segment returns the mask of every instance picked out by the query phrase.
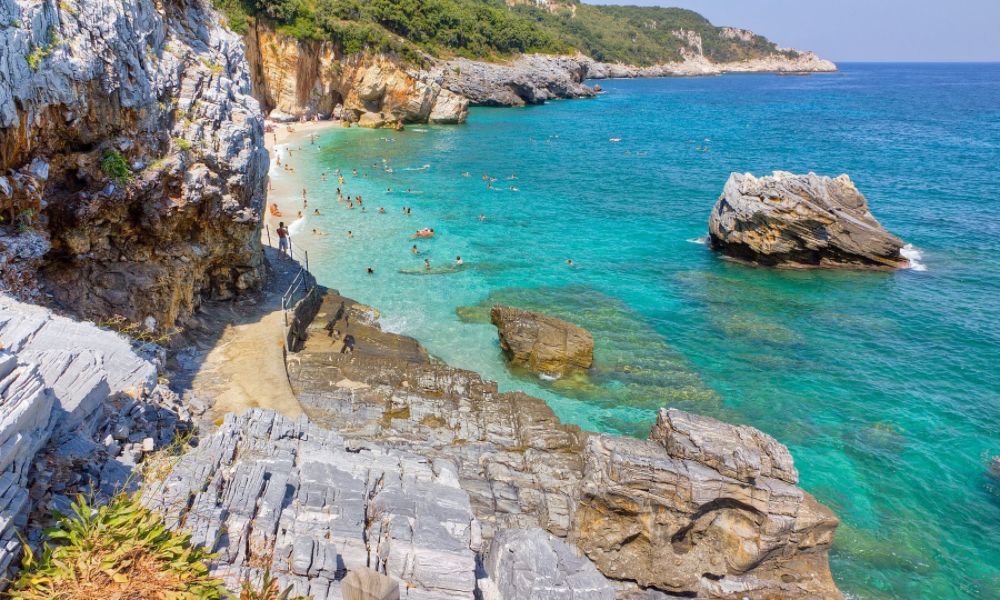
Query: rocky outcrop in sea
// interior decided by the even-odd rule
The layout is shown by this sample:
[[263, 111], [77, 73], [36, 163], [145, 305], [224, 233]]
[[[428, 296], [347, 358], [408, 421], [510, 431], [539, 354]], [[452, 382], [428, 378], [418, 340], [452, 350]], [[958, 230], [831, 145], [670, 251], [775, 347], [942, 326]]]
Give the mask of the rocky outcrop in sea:
[[846, 174], [835, 178], [777, 172], [770, 176], [758, 178], [750, 174], [732, 173], [709, 218], [709, 242], [712, 248], [733, 259], [757, 265], [793, 268], [836, 268], [893, 269], [907, 267], [910, 263], [901, 253], [903, 242], [883, 228], [870, 211], [865, 198]]
[[169, 329], [195, 309], [203, 297], [227, 298], [258, 285], [264, 273], [259, 231], [268, 158], [262, 143], [262, 121], [256, 101], [250, 95], [250, 80], [241, 39], [220, 26], [215, 12], [203, 3], [157, 3], [150, 0], [64, 1], [53, 3], [8, 0], [0, 3], [0, 166], [0, 254], [5, 288], [27, 297], [44, 298], [78, 314], [100, 318], [117, 314], [152, 329]]
[[576, 372], [584, 372], [593, 365], [594, 340], [589, 332], [575, 324], [538, 313], [507, 306], [498, 305], [491, 308], [490, 316], [492, 323], [497, 327], [501, 348], [511, 364], [544, 375], [557, 377]]

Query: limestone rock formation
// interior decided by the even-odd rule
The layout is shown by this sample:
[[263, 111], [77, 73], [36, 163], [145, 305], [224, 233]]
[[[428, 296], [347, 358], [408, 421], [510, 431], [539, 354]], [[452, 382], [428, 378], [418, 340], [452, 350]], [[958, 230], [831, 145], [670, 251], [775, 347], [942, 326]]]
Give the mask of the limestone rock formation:
[[589, 60], [581, 56], [522, 55], [506, 63], [491, 63], [459, 58], [444, 64], [444, 87], [468, 99], [474, 104], [493, 106], [522, 106], [526, 104], [541, 104], [549, 100], [559, 98], [582, 98], [594, 96], [596, 92], [582, 82], [587, 75]]
[[786, 448], [752, 427], [738, 427], [675, 410], [662, 409], [648, 441], [600, 435], [591, 437], [586, 450], [586, 465], [569, 538], [609, 577], [635, 580], [639, 585], [676, 593], [698, 592], [699, 597], [729, 597], [734, 594], [768, 597], [840, 598], [832, 582], [826, 557], [838, 520], [830, 511], [797, 486], [798, 477]]
[[[507, 529], [541, 528], [578, 546], [616, 586], [627, 590], [631, 581], [673, 594], [711, 598], [741, 596], [795, 598], [839, 598], [826, 561], [837, 519], [796, 485], [797, 475], [786, 448], [761, 432], [675, 411], [663, 411], [649, 441], [590, 434], [561, 423], [544, 401], [521, 393], [499, 393], [495, 383], [432, 359], [415, 340], [382, 331], [375, 320], [362, 321], [350, 315], [367, 311], [333, 291], [327, 291], [299, 351], [289, 355], [289, 377], [300, 403], [314, 422], [337, 429], [352, 445], [376, 444], [418, 455], [434, 463], [445, 460], [455, 465], [456, 482], [467, 494], [486, 543]], [[355, 340], [353, 351], [345, 353], [342, 338], [349, 333]], [[479, 582], [487, 599], [490, 584]]]
[[442, 69], [431, 64], [428, 69], [411, 68], [402, 64], [399, 59], [382, 54], [359, 53], [344, 57], [330, 42], [293, 40], [277, 34], [267, 25], [257, 22], [246, 37], [247, 51], [254, 84], [253, 89], [264, 110], [277, 120], [337, 116], [366, 127], [390, 127], [398, 123], [463, 123], [467, 116], [468, 100], [442, 87]]
[[45, 522], [28, 519], [29, 513], [50, 514], [54, 508], [66, 513], [75, 493], [92, 493], [104, 498], [139, 481], [132, 471], [144, 455], [171, 442], [178, 427], [189, 425], [190, 416], [176, 395], [156, 383], [156, 366], [133, 352], [127, 339], [106, 330], [54, 315], [49, 311], [0, 296], [0, 493], [0, 590], [21, 552], [20, 536], [37, 545]]
[[589, 369], [593, 363], [594, 340], [590, 333], [578, 326], [568, 322], [534, 312], [498, 305], [491, 309], [491, 321], [497, 327], [502, 349], [512, 365], [524, 367], [534, 372], [554, 376], [560, 376]]
[[683, 60], [675, 62], [639, 67], [639, 66], [616, 63], [604, 63], [587, 59], [582, 61], [586, 69], [586, 79], [644, 78], [651, 77], [681, 77], [715, 75], [730, 73], [796, 73], [800, 74], [833, 72], [838, 69], [833, 62], [821, 58], [814, 53], [778, 49], [791, 53], [791, 56], [783, 54], [775, 54], [765, 57], [733, 62], [713, 62], [701, 53], [701, 38], [696, 36], [691, 42], [691, 50], [685, 53]]
[[[241, 39], [219, 26], [217, 16], [204, 2], [133, 0], [37, 2], [9, 0], [0, 3], [0, 197], [0, 253], [6, 274], [27, 264], [21, 272], [38, 273], [43, 291], [68, 310], [96, 318], [119, 314], [134, 322], [148, 322], [167, 330], [194, 310], [202, 297], [226, 298], [256, 285], [263, 274], [258, 215], [263, 203], [267, 156], [262, 144], [262, 120], [251, 91]], [[38, 290], [7, 287], [28, 296]]]
[[503, 530], [494, 537], [485, 562], [485, 568], [490, 577], [488, 581], [495, 586], [496, 600], [555, 600], [560, 599], [615, 600], [615, 587], [585, 558], [580, 556], [578, 551], [561, 539], [537, 528]]
[[[372, 595], [371, 577], [363, 574], [344, 580], [353, 571], [372, 569], [394, 581], [409, 597], [427, 599], [472, 598], [476, 588], [476, 555], [483, 541], [466, 493], [459, 487], [455, 465], [446, 459], [430, 460], [405, 452], [352, 443], [304, 418], [292, 420], [273, 412], [253, 409], [237, 417], [230, 413], [218, 430], [184, 456], [160, 485], [149, 486], [143, 497], [145, 504], [163, 513], [169, 526], [182, 526], [192, 532], [192, 541], [218, 552], [219, 561], [212, 570], [234, 589], [246, 578], [257, 579], [266, 568], [279, 580], [281, 589], [291, 584], [294, 596], [307, 595], [316, 600], [339, 599], [364, 589], [363, 598], [386, 598], [390, 595]], [[394, 587], [379, 580], [377, 588], [388, 594]]]
[[712, 212], [709, 221], [710, 246], [730, 258], [757, 265], [796, 268], [817, 268], [897, 269], [909, 266], [909, 262], [901, 253], [903, 242], [883, 228], [871, 213], [866, 200], [846, 174], [835, 178], [776, 172], [771, 176], [757, 178], [750, 174], [732, 174]]

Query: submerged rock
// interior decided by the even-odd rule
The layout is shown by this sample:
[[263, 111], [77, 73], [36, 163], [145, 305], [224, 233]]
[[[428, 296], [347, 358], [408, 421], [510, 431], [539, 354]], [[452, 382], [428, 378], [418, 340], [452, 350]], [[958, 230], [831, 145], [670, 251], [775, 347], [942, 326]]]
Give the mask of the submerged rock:
[[846, 174], [833, 179], [812, 174], [798, 175], [778, 171], [772, 176], [757, 178], [750, 174], [732, 174], [712, 212], [709, 221], [710, 246], [730, 258], [756, 265], [797, 268], [817, 268], [897, 269], [909, 266], [909, 261], [900, 253], [904, 243], [884, 229], [870, 212], [865, 198]]
[[593, 363], [594, 340], [591, 334], [577, 325], [538, 313], [500, 305], [491, 308], [491, 322], [497, 327], [502, 350], [512, 364], [545, 375], [560, 376], [589, 369]]

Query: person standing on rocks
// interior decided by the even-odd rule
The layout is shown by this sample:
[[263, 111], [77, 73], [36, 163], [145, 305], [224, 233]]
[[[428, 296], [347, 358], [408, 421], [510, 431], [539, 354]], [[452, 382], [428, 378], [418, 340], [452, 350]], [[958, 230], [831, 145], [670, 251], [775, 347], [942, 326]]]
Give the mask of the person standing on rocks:
[[279, 222], [279, 225], [277, 229], [277, 234], [279, 239], [278, 250], [280, 256], [288, 257], [290, 256], [289, 249], [289, 231], [285, 226], [284, 222]]

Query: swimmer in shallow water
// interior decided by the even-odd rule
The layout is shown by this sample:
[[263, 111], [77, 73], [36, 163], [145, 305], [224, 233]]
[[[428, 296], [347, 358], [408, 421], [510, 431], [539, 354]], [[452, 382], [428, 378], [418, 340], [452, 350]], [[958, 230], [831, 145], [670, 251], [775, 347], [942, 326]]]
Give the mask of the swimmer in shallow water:
[[570, 267], [576, 266], [573, 260], [571, 259], [567, 259], [566, 261], [566, 265]]
[[416, 245], [414, 244], [411, 248], [411, 254], [416, 255], [420, 254], [419, 253], [419, 251]]
[[431, 265], [430, 260], [425, 258], [424, 263], [425, 270], [429, 270], [428, 271], [431, 269]]
[[464, 264], [462, 259], [461, 256], [456, 256], [455, 263], [456, 266], [461, 266]]

